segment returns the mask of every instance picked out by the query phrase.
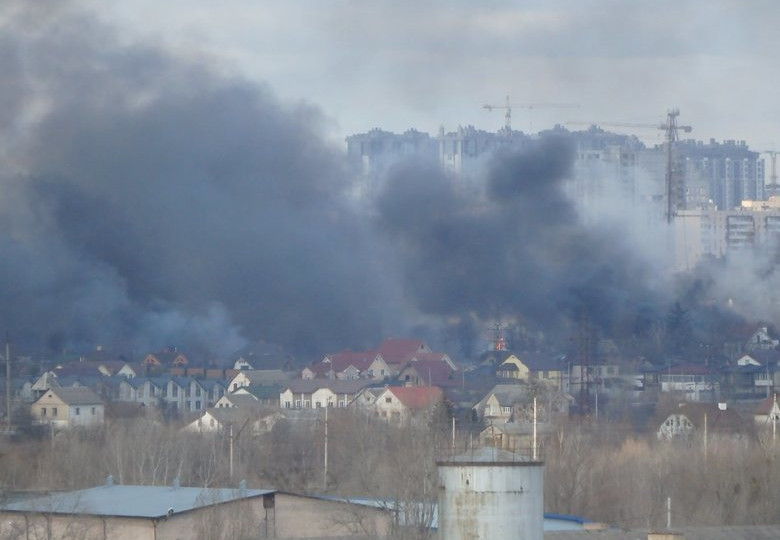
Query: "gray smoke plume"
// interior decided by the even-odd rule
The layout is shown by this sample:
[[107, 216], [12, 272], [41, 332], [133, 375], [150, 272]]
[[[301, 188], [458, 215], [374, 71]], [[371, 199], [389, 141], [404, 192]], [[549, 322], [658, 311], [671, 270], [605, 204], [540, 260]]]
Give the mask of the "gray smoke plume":
[[0, 135], [3, 141], [3, 161], [0, 246], [0, 327], [21, 344], [47, 343], [53, 350], [117, 342], [138, 350], [174, 345], [217, 353], [238, 347], [245, 338], [274, 340], [299, 352], [374, 342], [381, 336], [384, 287], [378, 277], [378, 256], [344, 194], [349, 189], [339, 153], [323, 142], [321, 113], [307, 105], [285, 106], [265, 87], [222, 74], [202, 61], [184, 61], [152, 47], [119, 44], [109, 29], [64, 2], [10, 2], [0, 11], [0, 69], [4, 74], [0, 89]]
[[570, 172], [574, 157], [572, 146], [565, 137], [549, 136], [530, 144], [527, 148], [496, 154], [487, 175], [484, 197], [471, 197], [457, 191], [453, 183], [438, 170], [409, 164], [397, 167], [388, 180], [386, 189], [378, 201], [380, 226], [388, 231], [403, 255], [406, 288], [424, 311], [444, 315], [475, 315], [484, 320], [505, 317], [516, 317], [545, 327], [582, 317], [608, 331], [623, 318], [634, 316], [641, 306], [652, 298], [645, 268], [614, 229], [584, 226], [573, 203], [564, 193], [563, 185]]

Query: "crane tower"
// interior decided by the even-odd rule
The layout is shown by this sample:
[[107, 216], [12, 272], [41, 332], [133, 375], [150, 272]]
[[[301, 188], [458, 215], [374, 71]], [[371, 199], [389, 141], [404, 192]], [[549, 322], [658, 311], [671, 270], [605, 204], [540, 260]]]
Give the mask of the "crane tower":
[[487, 104], [483, 105], [483, 108], [489, 111], [493, 111], [495, 109], [505, 110], [505, 128], [507, 133], [511, 133], [511, 118], [512, 108], [532, 109], [543, 108], [566, 108], [577, 107], [577, 104], [555, 103], [540, 103], [518, 104], [512, 104], [510, 100], [510, 96], [506, 96], [504, 104], [496, 105]]
[[659, 129], [665, 131], [665, 146], [666, 154], [665, 181], [666, 215], [667, 223], [672, 223], [676, 210], [674, 200], [679, 198], [682, 187], [674, 167], [673, 147], [679, 139], [679, 130], [689, 134], [693, 128], [687, 125], [678, 125], [677, 118], [680, 114], [679, 109], [674, 108], [667, 112], [666, 122], [659, 124], [608, 122], [567, 122], [571, 125], [592, 125], [618, 127], [629, 127]]

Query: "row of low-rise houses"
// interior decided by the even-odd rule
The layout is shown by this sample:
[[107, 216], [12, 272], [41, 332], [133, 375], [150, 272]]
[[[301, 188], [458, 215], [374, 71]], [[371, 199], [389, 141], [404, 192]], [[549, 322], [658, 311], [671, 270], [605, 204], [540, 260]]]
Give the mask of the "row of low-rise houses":
[[[531, 396], [537, 397], [538, 417], [548, 423], [567, 413], [585, 397], [607, 400], [614, 394], [625, 391], [634, 398], [644, 393], [656, 399], [665, 392], [687, 401], [711, 402], [739, 399], [757, 400], [771, 395], [780, 376], [775, 348], [778, 342], [761, 326], [749, 338], [750, 349], [726, 367], [682, 363], [644, 366], [636, 373], [623, 373], [618, 362], [611, 363], [602, 358], [588, 366], [563, 356], [494, 351], [482, 357], [497, 384], [490, 394], [469, 392], [474, 379], [486, 370], [479, 368], [459, 369], [446, 354], [431, 352], [423, 341], [411, 340], [386, 340], [376, 350], [330, 354], [300, 371], [238, 369], [224, 370], [216, 377], [164, 374], [146, 376], [133, 373], [93, 375], [63, 375], [64, 370], [48, 372], [35, 380], [15, 381], [16, 401], [31, 404], [34, 418], [55, 427], [99, 425], [119, 404], [130, 405], [133, 412], [158, 411], [168, 418], [186, 419], [197, 432], [223, 428], [228, 419], [248, 414], [257, 416], [257, 430], [270, 429], [278, 418], [306, 418], [328, 408], [354, 408], [391, 422], [404, 423], [418, 416], [424, 418], [441, 404], [461, 410], [471, 408], [473, 420], [490, 424], [494, 440], [498, 429], [519, 436], [527, 433]], [[377, 370], [386, 369], [385, 377], [376, 378]], [[114, 366], [117, 373], [128, 366]]]

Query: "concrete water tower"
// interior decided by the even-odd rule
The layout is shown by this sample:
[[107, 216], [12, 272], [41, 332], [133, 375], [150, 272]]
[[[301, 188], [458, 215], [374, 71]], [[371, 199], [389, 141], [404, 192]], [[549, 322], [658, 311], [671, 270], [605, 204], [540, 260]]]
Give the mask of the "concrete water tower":
[[540, 461], [533, 461], [517, 454], [493, 448], [482, 448], [437, 463], [439, 476], [439, 540], [543, 540], [543, 522], [544, 518], [543, 491], [544, 464]]

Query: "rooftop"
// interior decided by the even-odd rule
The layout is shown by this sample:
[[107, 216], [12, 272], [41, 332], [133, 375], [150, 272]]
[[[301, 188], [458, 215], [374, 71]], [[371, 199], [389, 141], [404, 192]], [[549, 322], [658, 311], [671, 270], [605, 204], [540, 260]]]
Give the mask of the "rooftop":
[[16, 512], [44, 512], [54, 514], [84, 514], [88, 515], [145, 518], [160, 518], [226, 502], [263, 496], [275, 492], [270, 490], [181, 487], [113, 485], [109, 483], [103, 486], [77, 491], [53, 494], [10, 503], [0, 504], [0, 510]]

